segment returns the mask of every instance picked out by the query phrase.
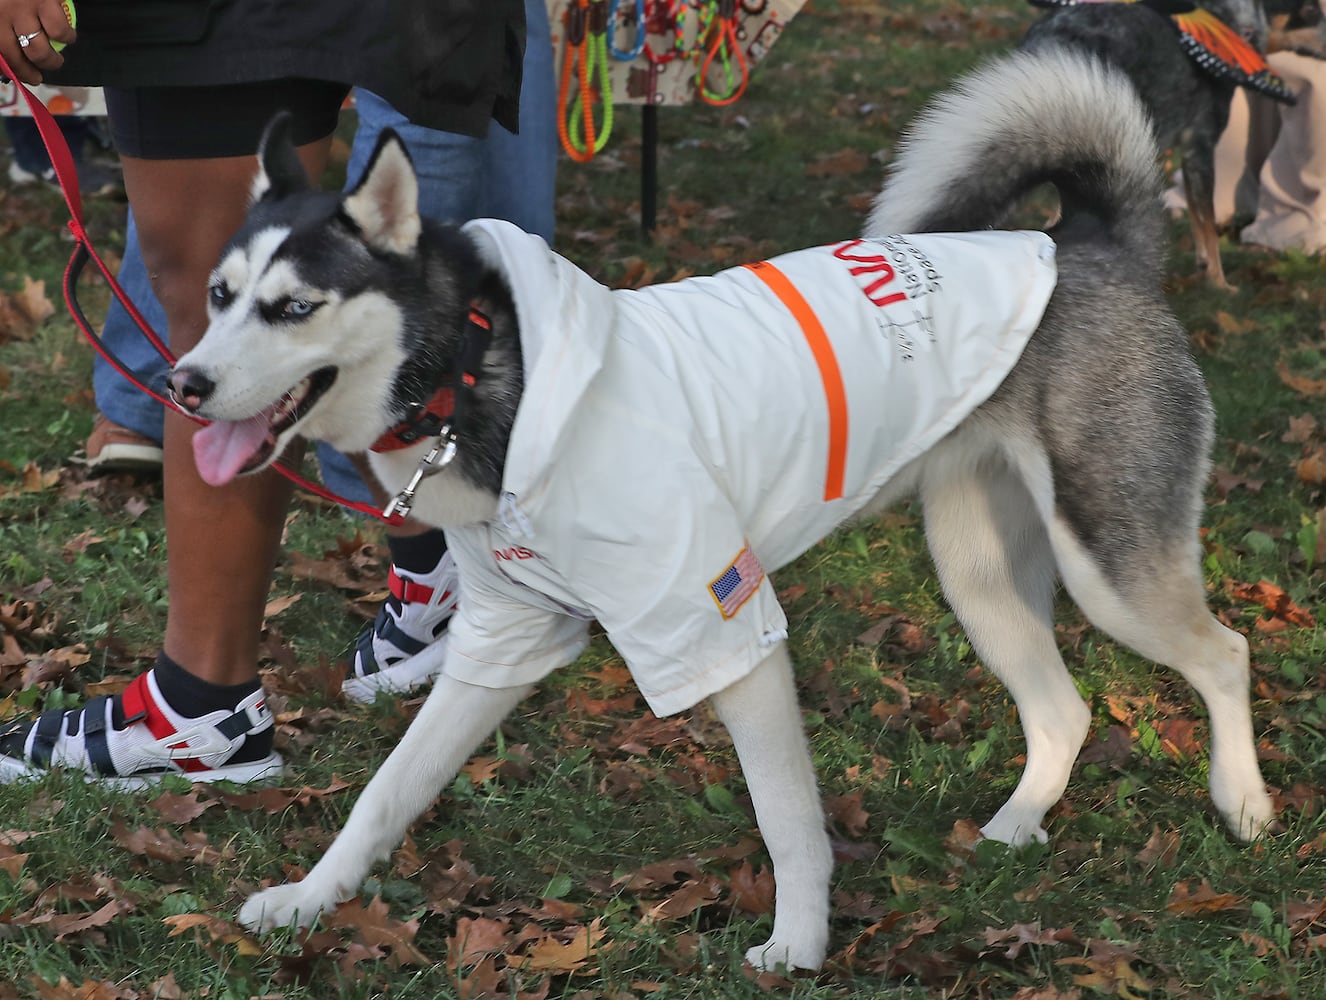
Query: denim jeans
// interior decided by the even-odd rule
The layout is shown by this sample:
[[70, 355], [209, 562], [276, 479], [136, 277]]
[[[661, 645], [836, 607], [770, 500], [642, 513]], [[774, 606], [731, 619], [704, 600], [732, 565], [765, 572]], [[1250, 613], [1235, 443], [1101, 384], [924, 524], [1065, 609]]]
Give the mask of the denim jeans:
[[[361, 174], [383, 129], [393, 128], [405, 142], [419, 178], [421, 213], [445, 221], [460, 223], [472, 218], [502, 218], [552, 243], [557, 150], [555, 86], [551, 38], [544, 0], [526, 0], [527, 36], [521, 104], [521, 131], [518, 136], [493, 123], [484, 139], [445, 133], [411, 124], [377, 96], [361, 89], [354, 92], [359, 121], [347, 170], [347, 186], [352, 186]], [[94, 390], [99, 410], [115, 423], [159, 442], [162, 436], [161, 406], [128, 382], [98, 355], [94, 361]], [[103, 343], [145, 383], [163, 389], [168, 368], [117, 301], [113, 301], [102, 332]], [[124, 254], [117, 280], [154, 330], [165, 331], [165, 315], [151, 290], [130, 213]], [[317, 449], [324, 483], [334, 491], [353, 500], [368, 501], [368, 491], [348, 458], [321, 442]]]
[[[39, 175], [52, 167], [51, 159], [36, 124], [31, 118], [23, 116], [5, 116], [3, 122], [11, 147], [13, 161], [22, 169], [32, 174]], [[89, 126], [82, 117], [71, 115], [56, 115], [55, 119], [72, 154], [76, 165], [81, 162], [84, 149], [90, 134]]]

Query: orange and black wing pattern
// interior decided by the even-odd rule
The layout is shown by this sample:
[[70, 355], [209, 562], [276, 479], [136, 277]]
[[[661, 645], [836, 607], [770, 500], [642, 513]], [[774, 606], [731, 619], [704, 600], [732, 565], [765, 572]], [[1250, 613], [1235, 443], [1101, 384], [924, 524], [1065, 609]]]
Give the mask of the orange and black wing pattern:
[[1033, 6], [1045, 8], [1058, 8], [1076, 6], [1092, 3], [1134, 3], [1138, 0], [1029, 0], [1029, 3]]
[[1170, 14], [1171, 19], [1178, 29], [1180, 44], [1191, 58], [1206, 71], [1217, 77], [1254, 90], [1280, 101], [1291, 104], [1295, 102], [1294, 94], [1268, 64], [1262, 55], [1225, 23], [1204, 9], [1195, 8], [1187, 12]]
[[1060, 8], [1092, 3], [1137, 3], [1168, 19], [1177, 30], [1181, 48], [1205, 71], [1221, 79], [1249, 88], [1286, 103], [1295, 104], [1295, 96], [1280, 77], [1271, 69], [1262, 55], [1234, 30], [1210, 12], [1186, 0], [1028, 0], [1034, 6], [1045, 8]]

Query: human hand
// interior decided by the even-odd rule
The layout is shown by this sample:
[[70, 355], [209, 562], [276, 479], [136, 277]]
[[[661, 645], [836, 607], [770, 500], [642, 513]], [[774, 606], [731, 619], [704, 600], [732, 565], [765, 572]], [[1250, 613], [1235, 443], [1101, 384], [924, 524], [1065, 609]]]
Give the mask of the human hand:
[[21, 81], [32, 86], [42, 82], [42, 72], [58, 69], [64, 62], [63, 56], [52, 48], [52, 41], [68, 44], [75, 42], [77, 35], [60, 0], [0, 0], [0, 53]]

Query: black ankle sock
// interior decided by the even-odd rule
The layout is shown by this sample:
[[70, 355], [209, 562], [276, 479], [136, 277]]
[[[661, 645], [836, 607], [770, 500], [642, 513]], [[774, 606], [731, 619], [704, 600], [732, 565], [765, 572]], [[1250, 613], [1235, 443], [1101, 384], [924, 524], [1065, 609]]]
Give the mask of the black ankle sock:
[[445, 533], [440, 529], [433, 529], [419, 535], [398, 537], [389, 535], [387, 542], [393, 565], [399, 570], [421, 575], [429, 573], [436, 569], [446, 549]]
[[153, 671], [157, 686], [162, 696], [174, 711], [188, 718], [195, 718], [223, 709], [232, 709], [243, 699], [260, 688], [260, 682], [257, 678], [235, 685], [217, 685], [206, 681], [190, 673], [163, 652], [158, 655]]

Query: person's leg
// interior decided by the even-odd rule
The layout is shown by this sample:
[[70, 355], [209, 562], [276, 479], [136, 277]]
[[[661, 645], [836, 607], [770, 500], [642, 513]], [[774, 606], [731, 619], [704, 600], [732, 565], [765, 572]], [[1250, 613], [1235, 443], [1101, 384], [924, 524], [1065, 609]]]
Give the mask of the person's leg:
[[1326, 62], [1293, 52], [1276, 52], [1268, 59], [1273, 69], [1294, 91], [1298, 98], [1294, 106], [1276, 105], [1272, 112], [1280, 126], [1259, 175], [1260, 187], [1256, 217], [1241, 233], [1241, 241], [1280, 250], [1295, 249], [1311, 254], [1326, 250], [1326, 200], [1321, 195], [1326, 186]]
[[[287, 481], [272, 471], [215, 488], [201, 480], [194, 463], [191, 441], [198, 424], [170, 411], [165, 418], [163, 439], [168, 582], [171, 599], [164, 645], [166, 654], [198, 676], [214, 684], [230, 685], [255, 677], [262, 616], [291, 489]], [[144, 260], [166, 317], [172, 351], [179, 355], [196, 345], [207, 326], [205, 286], [225, 244], [243, 222], [256, 167], [253, 156], [197, 160], [163, 160], [123, 159], [126, 188], [133, 206]], [[311, 176], [318, 176], [326, 162], [328, 139], [299, 149]]]
[[19, 116], [5, 116], [4, 125], [12, 148], [12, 160], [9, 172], [9, 180], [16, 184], [25, 184], [40, 180], [50, 180], [54, 175], [50, 159], [35, 123], [31, 118]]
[[[521, 103], [521, 131], [517, 136], [494, 123], [485, 139], [478, 139], [415, 126], [382, 99], [364, 90], [355, 91], [359, 122], [346, 175], [351, 185], [360, 177], [382, 132], [390, 127], [400, 135], [410, 153], [420, 184], [420, 209], [428, 217], [459, 224], [476, 217], [502, 218], [553, 242], [557, 141], [553, 57], [547, 11], [543, 0], [526, 0], [527, 35]], [[455, 606], [456, 574], [442, 532], [409, 520], [403, 525], [386, 529], [391, 559], [388, 582], [391, 593], [373, 625], [362, 633], [351, 656], [343, 689], [349, 698], [371, 702], [379, 690], [408, 690], [432, 678], [411, 669], [410, 660], [427, 645], [444, 639], [447, 622]], [[382, 486], [366, 487], [367, 467], [321, 443], [317, 448], [324, 481], [333, 491], [355, 499], [386, 503]]]
[[[119, 471], [159, 469], [162, 459], [160, 444], [163, 436], [164, 407], [128, 380], [98, 353], [93, 361], [93, 384], [99, 418], [87, 446], [89, 466], [97, 471]], [[163, 391], [169, 366], [118, 301], [112, 298], [101, 334], [101, 342], [142, 384]], [[125, 248], [116, 280], [152, 329], [163, 335], [167, 328], [167, 318], [152, 289], [139, 244], [133, 212], [128, 213]]]
[[[27, 117], [5, 117], [4, 122], [12, 147], [13, 155], [8, 174], [11, 183], [22, 185], [41, 180], [51, 184], [57, 183], [48, 151], [34, 121]], [[70, 150], [78, 174], [80, 190], [85, 198], [111, 195], [121, 191], [121, 184], [117, 172], [103, 165], [92, 164], [84, 156], [85, 148], [93, 132], [84, 117], [75, 115], [58, 115], [56, 121]]]
[[346, 173], [351, 184], [361, 175], [382, 131], [390, 127], [400, 135], [410, 153], [420, 184], [420, 209], [425, 216], [458, 224], [473, 218], [502, 218], [553, 243], [557, 146], [554, 59], [546, 7], [542, 0], [526, 0], [527, 41], [523, 65], [519, 135], [494, 124], [483, 140], [416, 126], [381, 99], [360, 89], [355, 92], [359, 123]]
[[[163, 649], [155, 667], [115, 698], [97, 697], [81, 709], [45, 711], [34, 721], [0, 729], [0, 780], [33, 774], [51, 766], [75, 767], [104, 780], [139, 782], [162, 770], [183, 769], [195, 780], [248, 780], [279, 772], [281, 760], [272, 750], [272, 720], [257, 675], [260, 628], [291, 487], [273, 472], [243, 479], [218, 489], [203, 483], [196, 470], [191, 443], [196, 424], [173, 412], [164, 420], [163, 471], [169, 605]], [[262, 127], [278, 107], [303, 106], [305, 114], [295, 116], [300, 156], [312, 177], [322, 173], [343, 90], [335, 85], [288, 80], [245, 89], [252, 102], [234, 99], [237, 88], [181, 88], [177, 91], [116, 92], [113, 103], [134, 126], [125, 138], [142, 146], [143, 154], [122, 156], [127, 193], [133, 205], [143, 260], [165, 317], [172, 349], [181, 354], [199, 341], [207, 325], [205, 288], [225, 244], [245, 219], [258, 162], [252, 154]], [[209, 94], [235, 113], [223, 119], [196, 106]], [[177, 158], [183, 141], [191, 142], [189, 158]], [[188, 128], [195, 117], [204, 128]]]

